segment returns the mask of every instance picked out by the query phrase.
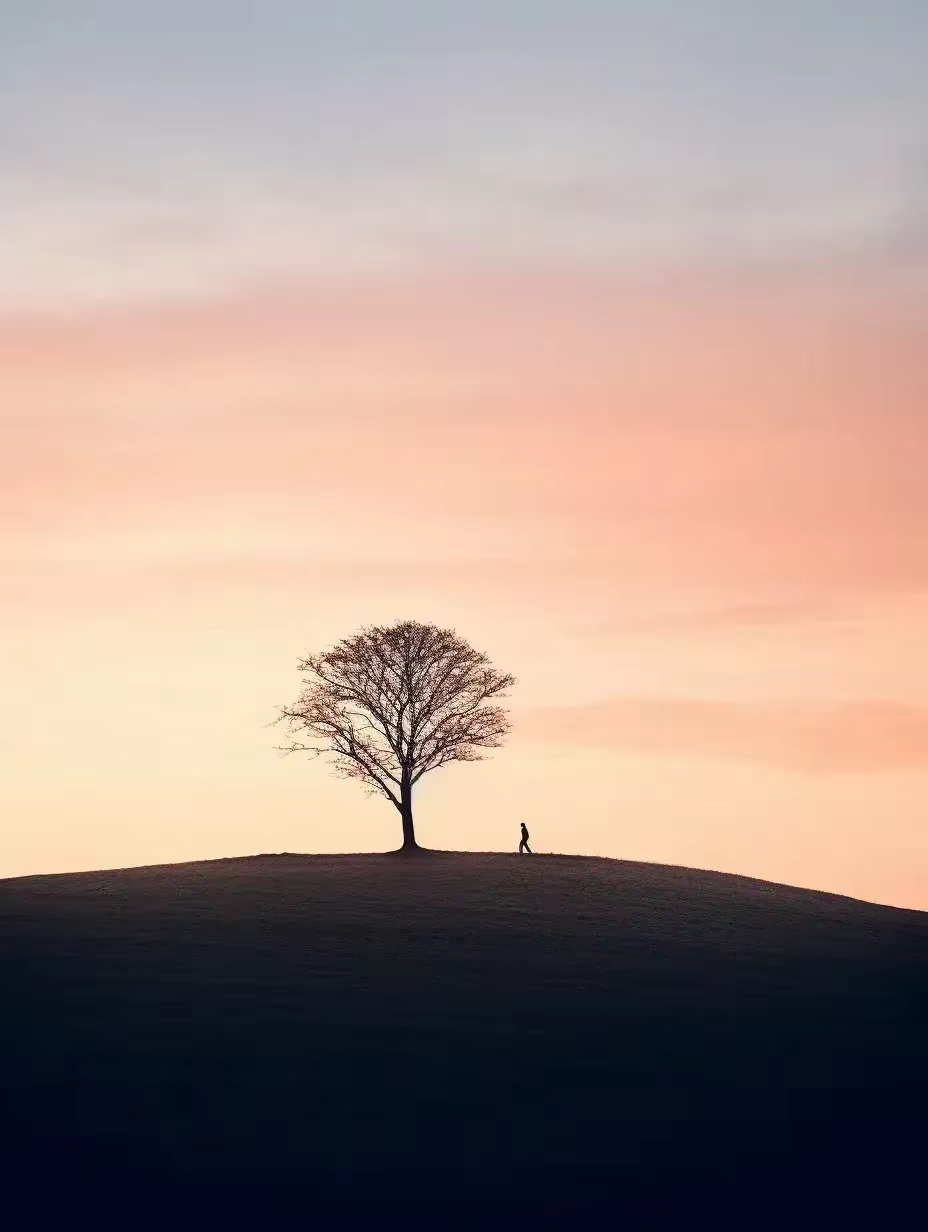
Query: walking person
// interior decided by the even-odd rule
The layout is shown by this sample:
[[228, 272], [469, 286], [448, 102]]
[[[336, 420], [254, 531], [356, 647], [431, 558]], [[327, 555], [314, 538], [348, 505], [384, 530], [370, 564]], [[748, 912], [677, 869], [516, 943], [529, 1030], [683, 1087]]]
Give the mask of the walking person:
[[519, 844], [519, 852], [520, 854], [524, 853], [533, 854], [529, 845], [529, 832], [525, 823], [521, 822], [521, 840]]

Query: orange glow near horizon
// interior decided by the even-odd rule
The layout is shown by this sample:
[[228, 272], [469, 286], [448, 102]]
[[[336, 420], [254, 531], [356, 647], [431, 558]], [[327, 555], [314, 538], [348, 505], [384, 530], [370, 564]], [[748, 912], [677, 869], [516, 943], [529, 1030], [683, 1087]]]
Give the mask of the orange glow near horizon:
[[296, 658], [369, 624], [405, 617], [451, 625], [517, 677], [512, 742], [484, 765], [443, 770], [425, 781], [416, 808], [421, 841], [433, 847], [514, 850], [523, 817], [538, 848], [709, 867], [928, 909], [928, 550], [926, 376], [918, 304], [888, 290], [872, 269], [849, 281], [675, 279], [484, 274], [348, 281], [246, 291], [195, 304], [0, 319], [6, 446], [0, 512], [5, 582], [0, 602], [6, 668], [1, 757], [7, 822], [0, 876], [277, 851], [378, 850], [398, 841], [394, 811], [313, 764], [274, 755], [273, 709], [297, 691]]

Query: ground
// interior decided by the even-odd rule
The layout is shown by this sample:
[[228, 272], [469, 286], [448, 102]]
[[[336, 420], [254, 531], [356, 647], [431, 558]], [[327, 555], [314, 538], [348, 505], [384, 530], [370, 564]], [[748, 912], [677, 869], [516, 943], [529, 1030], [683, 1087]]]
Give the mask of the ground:
[[303, 1215], [326, 1212], [487, 1217], [648, 1213], [750, 1203], [755, 1216], [780, 1201], [852, 1210], [899, 1201], [914, 1184], [928, 1079], [926, 1058], [928, 915], [724, 874], [592, 858], [432, 853], [416, 857], [279, 855], [0, 882], [0, 951], [5, 997], [0, 1046], [5, 1111], [3, 1157], [18, 1183], [70, 1188], [134, 1186], [151, 1200], [202, 1197], [212, 1211], [293, 1201]]

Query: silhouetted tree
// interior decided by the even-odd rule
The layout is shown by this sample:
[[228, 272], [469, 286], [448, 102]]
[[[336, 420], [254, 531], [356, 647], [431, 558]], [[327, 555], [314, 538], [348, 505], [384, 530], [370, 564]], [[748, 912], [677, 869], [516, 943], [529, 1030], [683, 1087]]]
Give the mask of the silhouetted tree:
[[406, 621], [387, 627], [366, 628], [322, 654], [309, 655], [298, 664], [304, 675], [303, 691], [294, 705], [281, 707], [277, 722], [287, 725], [291, 742], [280, 751], [330, 755], [340, 776], [361, 780], [371, 791], [383, 794], [398, 810], [402, 818], [403, 852], [416, 850], [412, 803], [413, 788], [423, 775], [448, 763], [483, 760], [483, 750], [500, 746], [510, 727], [505, 710], [494, 702], [505, 697], [515, 678], [494, 670], [487, 657], [470, 646], [452, 630]]

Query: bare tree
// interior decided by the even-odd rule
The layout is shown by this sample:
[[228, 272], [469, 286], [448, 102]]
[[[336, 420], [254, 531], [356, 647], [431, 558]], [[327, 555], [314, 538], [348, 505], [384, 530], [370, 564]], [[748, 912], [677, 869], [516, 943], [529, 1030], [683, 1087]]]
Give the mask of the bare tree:
[[496, 703], [515, 682], [514, 677], [494, 670], [488, 659], [452, 631], [405, 620], [390, 627], [366, 628], [324, 653], [306, 656], [298, 665], [304, 676], [303, 689], [295, 705], [281, 707], [277, 722], [286, 725], [290, 739], [282, 753], [304, 752], [330, 758], [341, 777], [359, 779], [370, 791], [384, 795], [402, 815], [403, 851], [417, 851], [412, 810], [413, 789], [423, 775], [448, 763], [484, 760], [483, 750], [500, 746], [510, 727], [506, 711]]

